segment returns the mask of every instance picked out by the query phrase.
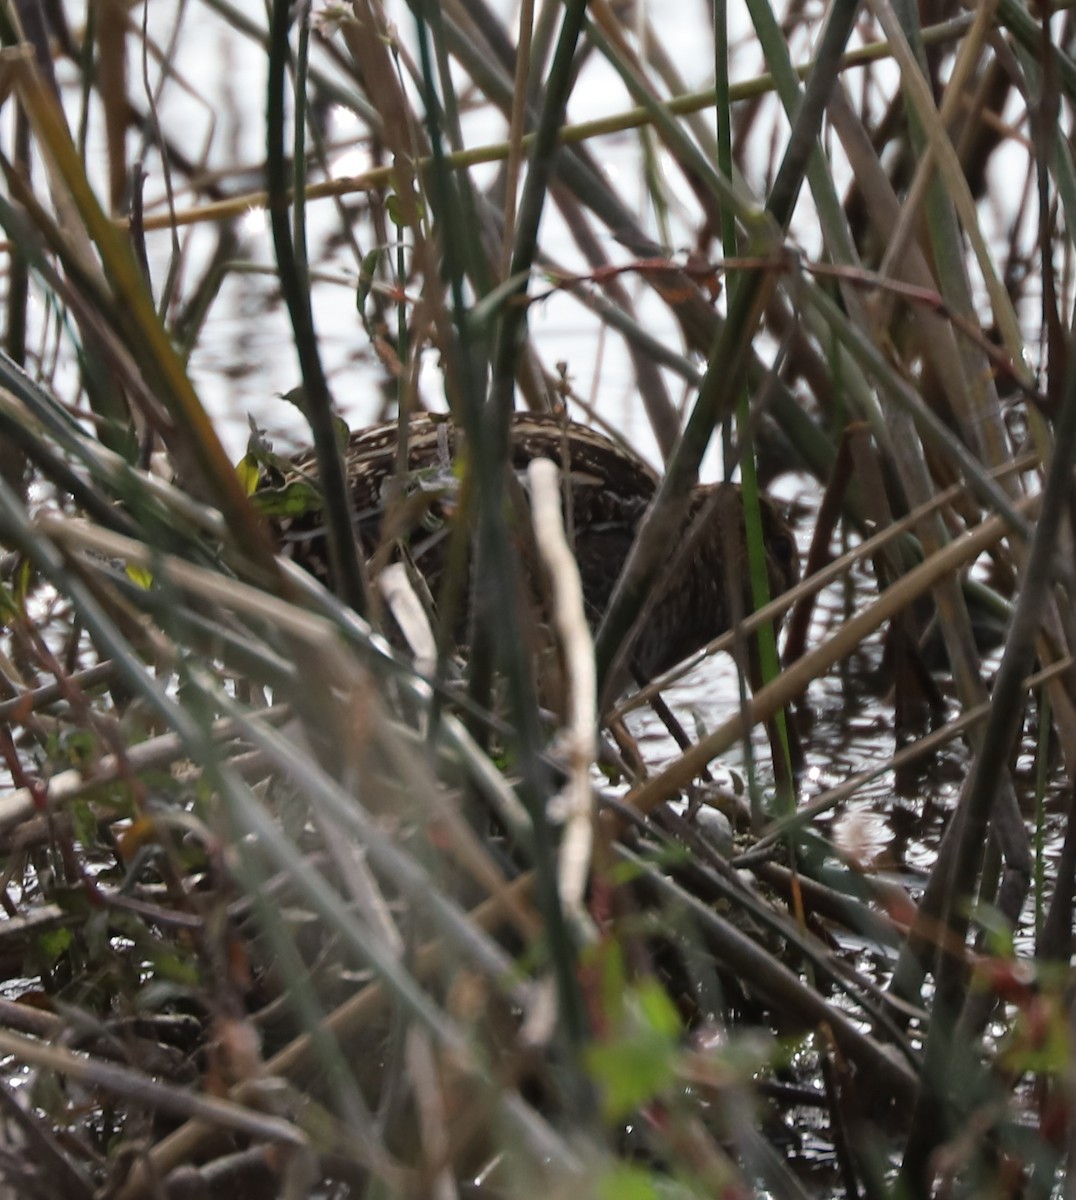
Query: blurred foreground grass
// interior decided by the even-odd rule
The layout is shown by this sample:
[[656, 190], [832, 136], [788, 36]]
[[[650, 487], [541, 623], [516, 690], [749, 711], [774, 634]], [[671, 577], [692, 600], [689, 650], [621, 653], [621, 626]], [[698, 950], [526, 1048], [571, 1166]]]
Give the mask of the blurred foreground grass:
[[[718, 83], [692, 93], [661, 23], [683, 14], [568, 2], [501, 16], [474, 0], [385, 12], [371, 0], [311, 11], [274, 0], [268, 23], [219, 1], [146, 12], [104, 0], [83, 10], [24, 2], [0, 8], [4, 94], [5, 353], [0, 360], [0, 535], [4, 544], [2, 890], [4, 1178], [12, 1195], [588, 1195], [891, 1194], [1046, 1194], [1070, 1187], [1072, 909], [1076, 846], [1069, 816], [1076, 733], [1071, 657], [1073, 394], [1071, 20], [1008, 0], [967, 13], [836, 2], [824, 13], [750, 5], [751, 38], [729, 42], [723, 5], [696, 16]], [[512, 408], [590, 410], [576, 371], [529, 333], [530, 310], [553, 297], [593, 313], [599, 419], [629, 429], [643, 413], [665, 464], [664, 481], [595, 641], [600, 684], [664, 562], [682, 504], [713, 438], [750, 489], [791, 471], [822, 498], [780, 666], [764, 651], [768, 683], [658, 771], [634, 753], [621, 717], [661, 689], [594, 709], [590, 654], [568, 656], [572, 719], [541, 707], [516, 592], [504, 465]], [[333, 390], [318, 321], [346, 295], [355, 345], [391, 413], [446, 406], [465, 429], [481, 610], [469, 656], [418, 671], [380, 632], [387, 620], [376, 584], [355, 551]], [[187, 369], [205, 345], [221, 346], [222, 294], [254, 279], [278, 291], [289, 332], [283, 393], [300, 384], [324, 498], [332, 592], [278, 558], [249, 492], [269, 439], [259, 430], [237, 472]], [[786, 765], [753, 764], [749, 802], [708, 783], [706, 765], [845, 664], [880, 629], [898, 746], [894, 760], [819, 795], [790, 793]], [[971, 764], [930, 874], [909, 894], [852, 837], [830, 838], [829, 812], [860, 813], [860, 788], [959, 737]], [[268, 82], [250, 95], [225, 76], [222, 112], [235, 136], [258, 126], [258, 163], [193, 154], [186, 70], [222, 31]], [[568, 101], [612, 72], [624, 92], [615, 117], [568, 125]], [[811, 618], [814, 593], [845, 579], [869, 563], [872, 590], [850, 591], [845, 619]], [[358, 126], [370, 169], [340, 178], [332, 119]], [[601, 167], [607, 146], [637, 142], [638, 179], [617, 188]], [[261, 205], [272, 225], [272, 263], [249, 256], [244, 214]], [[629, 363], [633, 397], [616, 420], [600, 377]], [[979, 663], [985, 626], [1006, 630], [997, 673]], [[788, 1132], [823, 1131], [824, 1151], [801, 1154]], [[735, 835], [712, 836], [711, 808], [724, 808]], [[502, 141], [467, 141], [476, 114]], [[1014, 952], [1019, 928], [1034, 930], [1034, 954]]]

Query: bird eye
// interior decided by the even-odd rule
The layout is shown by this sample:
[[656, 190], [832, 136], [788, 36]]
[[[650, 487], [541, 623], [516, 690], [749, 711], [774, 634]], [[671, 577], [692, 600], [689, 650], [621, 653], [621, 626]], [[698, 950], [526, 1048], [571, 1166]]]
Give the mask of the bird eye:
[[792, 562], [794, 555], [794, 543], [789, 535], [779, 534], [769, 539], [768, 543], [770, 550], [778, 561], [786, 564]]

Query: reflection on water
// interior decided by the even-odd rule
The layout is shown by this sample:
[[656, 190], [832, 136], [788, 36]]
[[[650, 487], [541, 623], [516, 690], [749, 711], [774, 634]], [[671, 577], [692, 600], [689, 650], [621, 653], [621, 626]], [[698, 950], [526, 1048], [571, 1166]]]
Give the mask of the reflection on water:
[[[954, 738], [897, 771], [889, 764], [899, 747], [894, 708], [892, 674], [887, 661], [883, 628], [823, 678], [813, 681], [796, 710], [806, 758], [798, 800], [801, 805], [865, 772], [879, 772], [830, 812], [815, 819], [814, 830], [829, 839], [844, 860], [917, 897], [935, 862], [938, 847], [955, 810], [973, 759], [965, 739]], [[695, 740], [736, 714], [740, 683], [731, 657], [717, 654], [662, 694], [681, 724]], [[828, 639], [849, 614], [876, 597], [877, 587], [869, 567], [858, 567], [844, 580], [819, 594], [808, 645]], [[1069, 788], [1055, 750], [1043, 802], [1043, 854], [1047, 881], [1060, 853]], [[679, 755], [679, 748], [656, 715], [645, 708], [631, 715], [630, 722], [646, 763], [656, 771]], [[1038, 768], [1037, 717], [1032, 708], [1015, 761], [1014, 777], [1025, 818], [1035, 824], [1035, 781]], [[785, 497], [793, 490], [796, 507], [807, 514], [796, 527], [802, 557], [806, 559], [817, 495], [812, 484], [786, 476], [777, 486]], [[723, 787], [743, 796], [747, 766], [742, 747], [736, 746], [709, 768]], [[752, 742], [758, 778], [764, 792], [773, 792], [769, 745], [761, 727], [754, 728]], [[1034, 923], [1033, 897], [1029, 897], [1016, 941], [1024, 952], [1033, 953]], [[1001, 651], [995, 651], [983, 662], [988, 684], [996, 669]], [[944, 695], [951, 690], [951, 680], [939, 673], [934, 677]], [[954, 700], [941, 719], [950, 721], [960, 713]]]

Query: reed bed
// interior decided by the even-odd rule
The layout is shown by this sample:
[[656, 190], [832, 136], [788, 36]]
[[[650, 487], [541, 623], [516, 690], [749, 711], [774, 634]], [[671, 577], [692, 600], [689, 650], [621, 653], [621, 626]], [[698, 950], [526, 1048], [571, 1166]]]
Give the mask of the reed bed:
[[[569, 1], [497, 11], [478, 0], [322, 7], [201, 0], [167, 7], [14, 3], [0, 7], [6, 109], [0, 151], [5, 298], [0, 410], [2, 847], [2, 1182], [10, 1196], [377, 1196], [1052, 1195], [1073, 1191], [1072, 996], [1076, 694], [1071, 660], [1076, 359], [1072, 352], [1073, 30], [1068, 14], [1001, 0], [970, 11], [836, 0], [824, 11], [752, 1], [744, 13]], [[807, 512], [804, 580], [709, 649], [738, 654], [757, 636], [758, 688], [731, 697], [721, 723], [688, 735], [661, 703], [670, 678], [624, 694], [616, 665], [638, 614], [656, 588], [708, 448], [744, 482], [750, 541], [762, 539], [750, 497], [780, 477]], [[448, 409], [468, 437], [464, 491], [478, 582], [466, 653], [442, 640], [417, 661], [400, 647], [377, 574], [354, 539], [340, 421], [405, 414]], [[553, 480], [537, 474], [528, 511], [508, 483], [509, 414], [523, 407], [566, 412], [657, 448], [663, 480], [592, 640]], [[952, 743], [961, 772], [923, 877], [895, 879], [846, 831], [876, 805], [868, 785], [915, 768], [924, 803], [936, 754]], [[315, 448], [329, 569], [327, 586], [279, 555], [257, 488], [283, 461], [276, 424]], [[867, 660], [888, 698], [875, 761], [819, 789], [811, 697]], [[529, 652], [528, 614], [516, 606], [517, 523], [532, 511], [552, 578], [566, 702], [553, 708]], [[220, 440], [225, 397], [267, 386], [250, 366], [263, 353], [281, 367], [268, 389], [291, 397], [257, 413], [241, 461]], [[569, 298], [594, 325], [585, 368], [552, 358], [539, 318]], [[633, 747], [633, 711], [649, 706], [672, 722], [681, 751], [659, 765]], [[694, 45], [712, 46], [706, 79], [688, 79], [674, 49], [689, 20]], [[747, 765], [743, 792], [721, 787], [710, 772], [731, 751]], [[233, 78], [191, 79], [191, 57], [244, 65]], [[630, 147], [631, 182], [602, 170], [609, 148]], [[251, 213], [265, 215], [267, 255], [252, 250]], [[765, 722], [774, 732], [768, 759], [749, 735]], [[582, 120], [595, 87], [614, 110]], [[250, 325], [225, 320], [238, 296]]]

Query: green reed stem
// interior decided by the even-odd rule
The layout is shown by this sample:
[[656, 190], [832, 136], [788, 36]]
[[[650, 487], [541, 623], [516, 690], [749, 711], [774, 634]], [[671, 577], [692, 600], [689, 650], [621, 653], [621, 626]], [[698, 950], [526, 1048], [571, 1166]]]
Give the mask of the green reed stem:
[[332, 401], [317, 345], [308, 283], [301, 258], [296, 253], [288, 216], [289, 184], [284, 152], [285, 88], [289, 50], [288, 36], [290, 21], [288, 0], [274, 0], [271, 9], [266, 127], [266, 166], [270, 217], [282, 292], [289, 312], [304, 389], [307, 416], [312, 432], [323, 499], [329, 551], [335, 585], [344, 601], [360, 613], [369, 612], [369, 597], [353, 531], [352, 502], [337, 440]]

